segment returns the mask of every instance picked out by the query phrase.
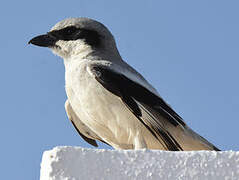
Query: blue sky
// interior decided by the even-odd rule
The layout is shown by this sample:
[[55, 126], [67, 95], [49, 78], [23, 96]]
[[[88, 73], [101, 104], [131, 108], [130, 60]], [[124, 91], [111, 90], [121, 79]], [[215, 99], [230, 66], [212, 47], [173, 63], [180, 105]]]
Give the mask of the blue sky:
[[[66, 97], [64, 89], [64, 68], [62, 59], [52, 54], [48, 49], [27, 45], [28, 41], [35, 36], [47, 32], [57, 22], [68, 17], [88, 17], [96, 19], [106, 25], [112, 32], [117, 42], [119, 50], [124, 60], [138, 70], [159, 92], [162, 96], [184, 119], [194, 130], [223, 150], [238, 150], [238, 134], [239, 120], [238, 116], [239, 102], [239, 85], [238, 81], [239, 55], [239, 12], [239, 1], [200, 0], [202, 1], [155, 1], [151, 0], [145, 1], [88, 1], [84, 0], [70, 1], [48, 1], [44, 0], [38, 1], [17, 1], [9, 0], [1, 3], [0, 11], [1, 29], [1, 65], [0, 78], [2, 85], [0, 96], [1, 122], [0, 132], [1, 142], [1, 179], [39, 179], [41, 156], [44, 151], [60, 145], [91, 147], [81, 139], [67, 118], [64, 108]], [[109, 148], [101, 144], [99, 148]]]

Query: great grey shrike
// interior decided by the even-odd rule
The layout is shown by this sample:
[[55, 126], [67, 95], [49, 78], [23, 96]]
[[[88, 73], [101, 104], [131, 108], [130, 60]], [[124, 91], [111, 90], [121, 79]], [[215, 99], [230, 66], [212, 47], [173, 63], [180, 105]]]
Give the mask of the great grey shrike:
[[94, 20], [87, 18], [69, 18], [59, 22], [46, 34], [38, 36], [30, 40], [29, 43], [39, 46], [48, 47], [57, 55], [64, 59], [65, 71], [65, 88], [68, 99], [66, 100], [65, 107], [68, 117], [76, 129], [83, 139], [92, 145], [97, 146], [96, 140], [101, 141], [117, 149], [141, 149], [143, 148], [176, 151], [201, 150], [211, 150], [220, 151], [215, 146], [189, 128], [178, 114], [163, 100], [155, 89], [135, 70], [125, 62], [122, 59], [117, 49], [114, 37], [104, 25]]

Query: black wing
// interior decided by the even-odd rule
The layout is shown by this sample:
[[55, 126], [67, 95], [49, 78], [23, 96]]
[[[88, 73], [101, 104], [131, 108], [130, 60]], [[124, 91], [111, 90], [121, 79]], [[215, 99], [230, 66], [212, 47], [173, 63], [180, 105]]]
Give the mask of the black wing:
[[89, 138], [83, 135], [78, 129], [72, 120], [71, 121], [74, 127], [82, 138], [87, 142], [92, 145], [96, 147], [98, 147], [98, 146], [95, 140]]
[[97, 81], [102, 84], [105, 88], [114, 94], [120, 97], [121, 99], [131, 111], [160, 142], [167, 150], [178, 151], [182, 150], [179, 144], [171, 134], [166, 130], [164, 124], [169, 123], [173, 126], [179, 126], [183, 127], [185, 124], [181, 117], [171, 108], [158, 96], [139, 84], [131, 80], [122, 74], [120, 74], [103, 66], [93, 66], [91, 70], [94, 74]]

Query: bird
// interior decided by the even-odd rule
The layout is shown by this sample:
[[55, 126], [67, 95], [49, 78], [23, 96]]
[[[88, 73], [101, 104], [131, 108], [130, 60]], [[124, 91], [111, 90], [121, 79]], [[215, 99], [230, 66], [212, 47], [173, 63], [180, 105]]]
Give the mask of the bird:
[[191, 129], [185, 122], [160, 95], [156, 89], [139, 73], [122, 59], [117, 47], [114, 37], [105, 25], [93, 19], [83, 17], [78, 18], [68, 18], [61, 21], [52, 27], [50, 31], [45, 34], [34, 37], [27, 43], [42, 47], [47, 47], [51, 49], [53, 53], [59, 56], [64, 60], [65, 72], [65, 87], [67, 98], [65, 105], [66, 112], [69, 119], [81, 137], [90, 144], [97, 147], [97, 140], [109, 145], [116, 149], [156, 149], [168, 151], [184, 151], [203, 150], [220, 151], [218, 148]]

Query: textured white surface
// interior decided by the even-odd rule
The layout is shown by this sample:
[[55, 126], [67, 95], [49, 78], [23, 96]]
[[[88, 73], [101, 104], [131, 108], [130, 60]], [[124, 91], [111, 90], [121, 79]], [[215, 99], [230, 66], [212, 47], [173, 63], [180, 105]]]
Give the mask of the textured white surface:
[[81, 179], [86, 180], [98, 180], [102, 179], [107, 180], [117, 180], [134, 179], [141, 180], [150, 179], [159, 180], [159, 179], [166, 180], [168, 179], [173, 180], [181, 179], [179, 180], [205, 180], [209, 179], [222, 180], [239, 180], [239, 152], [229, 151], [218, 152], [202, 151], [180, 152], [170, 152], [154, 150], [140, 150], [136, 151], [128, 150], [127, 151], [94, 149], [86, 149], [78, 147], [57, 147], [52, 150], [46, 151], [44, 152], [41, 166], [41, 180], [77, 180]]

